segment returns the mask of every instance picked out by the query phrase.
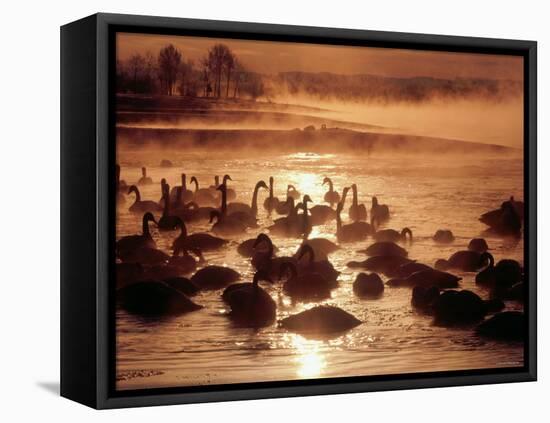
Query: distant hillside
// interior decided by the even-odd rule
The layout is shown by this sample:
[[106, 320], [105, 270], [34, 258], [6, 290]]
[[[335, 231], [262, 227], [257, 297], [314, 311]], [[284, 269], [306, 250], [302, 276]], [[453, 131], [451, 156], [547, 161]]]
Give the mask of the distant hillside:
[[263, 76], [266, 89], [266, 95], [271, 95], [275, 98], [286, 95], [293, 96], [303, 95], [322, 99], [336, 99], [341, 100], [395, 102], [395, 101], [420, 102], [438, 99], [478, 98], [497, 101], [522, 95], [523, 89], [522, 83], [518, 81], [462, 78], [450, 79], [440, 79], [428, 77], [399, 78], [378, 76], [365, 74], [353, 75], [345, 75], [329, 73], [285, 72], [272, 76]]

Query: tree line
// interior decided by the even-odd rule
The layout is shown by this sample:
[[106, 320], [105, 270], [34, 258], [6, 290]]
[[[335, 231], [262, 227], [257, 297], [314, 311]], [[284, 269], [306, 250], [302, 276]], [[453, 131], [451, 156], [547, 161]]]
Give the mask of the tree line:
[[135, 54], [124, 61], [117, 61], [117, 93], [154, 94], [173, 96], [177, 95], [182, 96], [220, 98], [249, 98], [255, 100], [264, 94], [264, 86], [261, 75], [247, 70], [227, 45], [223, 44], [217, 44], [211, 47], [205, 55], [197, 62], [184, 57], [183, 53], [171, 43], [161, 49], [156, 56], [151, 52], [143, 54]]

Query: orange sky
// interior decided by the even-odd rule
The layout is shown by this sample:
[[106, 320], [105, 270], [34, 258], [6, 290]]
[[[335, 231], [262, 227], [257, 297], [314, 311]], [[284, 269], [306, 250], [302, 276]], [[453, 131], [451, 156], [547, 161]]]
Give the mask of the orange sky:
[[238, 40], [180, 36], [119, 33], [117, 37], [117, 58], [123, 60], [135, 53], [144, 53], [149, 51], [155, 55], [166, 44], [171, 43], [178, 47], [185, 58], [198, 61], [213, 44], [220, 42], [227, 44], [248, 69], [267, 74], [288, 71], [327, 72], [345, 74], [368, 74], [398, 77], [427, 76], [443, 78], [470, 77], [492, 79], [510, 79], [519, 81], [523, 80], [523, 58], [514, 56], [504, 56], [481, 54], [437, 52], [397, 49], [362, 47], [332, 46], [312, 44]]

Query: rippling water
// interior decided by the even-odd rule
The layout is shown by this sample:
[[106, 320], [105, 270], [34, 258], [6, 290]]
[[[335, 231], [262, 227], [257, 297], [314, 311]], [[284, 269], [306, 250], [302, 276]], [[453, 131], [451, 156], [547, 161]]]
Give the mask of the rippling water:
[[[325, 303], [334, 304], [353, 314], [365, 323], [337, 338], [328, 340], [311, 340], [272, 326], [257, 331], [235, 327], [225, 315], [226, 310], [218, 292], [199, 293], [193, 300], [205, 309], [175, 317], [151, 322], [117, 309], [117, 388], [128, 389], [345, 376], [371, 375], [516, 366], [523, 365], [523, 344], [495, 342], [479, 338], [469, 329], [451, 329], [434, 326], [430, 317], [416, 313], [410, 305], [411, 290], [407, 288], [387, 288], [379, 300], [362, 300], [353, 295], [352, 284], [356, 273], [344, 266], [349, 260], [362, 258], [356, 251], [370, 244], [370, 240], [366, 242], [346, 244], [329, 258], [341, 273], [339, 287]], [[358, 184], [360, 202], [366, 203], [369, 210], [372, 194], [391, 208], [391, 221], [384, 226], [400, 230], [407, 225], [414, 232], [414, 243], [408, 248], [409, 257], [431, 265], [439, 258], [446, 258], [459, 249], [464, 249], [471, 238], [479, 235], [486, 227], [477, 220], [481, 213], [496, 207], [511, 195], [523, 199], [523, 167], [520, 159], [482, 159], [472, 156], [471, 160], [397, 159], [339, 155], [294, 154], [289, 156], [236, 158], [217, 157], [210, 154], [170, 153], [174, 168], [158, 168], [159, 159], [147, 152], [126, 151], [118, 156], [122, 169], [121, 178], [130, 184], [139, 180], [141, 163], [145, 164], [155, 184], [141, 189], [143, 199], [160, 200], [160, 178], [165, 177], [170, 185], [180, 185], [180, 172], [197, 176], [202, 188], [213, 184], [213, 175], [231, 174], [233, 181], [228, 184], [237, 191], [239, 201], [249, 202], [255, 182], [275, 177], [275, 195], [284, 200], [287, 183], [293, 183], [301, 193], [308, 193], [317, 204], [322, 202], [326, 187], [321, 184], [324, 176], [332, 177], [337, 191], [354, 183]], [[208, 264], [228, 265], [242, 273], [244, 281], [252, 279], [252, 267], [236, 251], [237, 241], [255, 236], [260, 230], [252, 230], [223, 250], [205, 254]], [[523, 263], [523, 240], [514, 242], [488, 237], [488, 242], [495, 259], [513, 258]], [[133, 199], [128, 198], [126, 206], [118, 210], [117, 237], [137, 233], [141, 230], [141, 217], [126, 212]], [[303, 310], [313, 304], [293, 304], [281, 292], [280, 285], [266, 288], [278, 304], [278, 319]], [[430, 238], [440, 228], [451, 228], [457, 238], [454, 244], [447, 246], [436, 245]], [[293, 254], [301, 241], [273, 236], [281, 255]], [[458, 273], [462, 277], [461, 288], [470, 289], [487, 299], [488, 293], [475, 285], [472, 273]], [[323, 226], [315, 227], [310, 237], [322, 236], [335, 241], [335, 221]], [[158, 246], [167, 252], [176, 233], [160, 233], [152, 231]], [[259, 220], [262, 228], [268, 226], [271, 220], [261, 205], [268, 192], [259, 191]], [[209, 230], [209, 224], [188, 225], [188, 232]], [[520, 303], [506, 302], [507, 309], [521, 309]], [[348, 195], [346, 210], [352, 201]]]

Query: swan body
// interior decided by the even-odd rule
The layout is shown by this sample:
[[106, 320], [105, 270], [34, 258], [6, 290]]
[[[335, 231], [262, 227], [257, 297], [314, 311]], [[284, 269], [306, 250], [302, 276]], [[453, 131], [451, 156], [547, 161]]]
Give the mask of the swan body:
[[296, 189], [294, 185], [290, 184], [287, 187], [287, 198], [290, 197], [294, 199], [295, 201], [299, 199], [301, 196], [300, 192]]
[[201, 233], [187, 234], [187, 230], [184, 222], [180, 220], [177, 225], [180, 227], [180, 234], [174, 241], [172, 245], [173, 250], [177, 249], [183, 251], [192, 250], [199, 250], [200, 252], [217, 250], [225, 246], [228, 242], [227, 240], [213, 236], [207, 233]]
[[441, 293], [435, 301], [433, 305], [434, 316], [436, 324], [447, 326], [466, 324], [478, 322], [487, 314], [487, 304], [476, 294], [467, 290], [455, 291], [457, 290], [448, 290]]
[[[248, 204], [235, 202], [227, 204], [227, 214], [230, 215], [234, 213], [244, 213], [249, 215], [254, 218], [257, 216], [258, 208], [258, 203], [257, 205], [259, 189], [268, 189], [268, 187], [264, 181], [258, 181], [254, 189], [251, 203], [250, 207]], [[224, 187], [223, 183], [218, 189]], [[222, 195], [223, 197], [223, 190]]]
[[403, 265], [398, 268], [396, 276], [399, 278], [405, 278], [414, 273], [419, 271], [430, 270], [432, 269], [432, 267], [422, 263], [415, 262], [411, 262]]
[[337, 334], [351, 329], [361, 324], [362, 322], [349, 313], [337, 307], [326, 305], [320, 305], [281, 320], [280, 325], [287, 330], [301, 334], [308, 335], [326, 335]]
[[162, 212], [163, 208], [157, 202], [149, 200], [141, 200], [141, 195], [137, 186], [133, 185], [128, 188], [128, 194], [133, 193], [135, 194], [136, 198], [133, 204], [129, 207], [129, 211], [134, 213], [157, 212]]
[[389, 220], [390, 216], [389, 207], [384, 204], [379, 204], [377, 197], [373, 195], [372, 200], [371, 213], [371, 217], [375, 219], [378, 222], [383, 222]]
[[[175, 186], [171, 189], [170, 194], [170, 198], [172, 202], [177, 204], [179, 202], [187, 203], [193, 200], [193, 192], [187, 188], [186, 179], [186, 174], [182, 172], [181, 177], [181, 186]], [[182, 190], [178, 195], [178, 188]], [[180, 196], [178, 199], [179, 194]]]
[[294, 207], [294, 198], [290, 196], [288, 196], [285, 202], [279, 202], [279, 203], [275, 208], [276, 213], [280, 215], [287, 215], [291, 213], [293, 211]]
[[210, 218], [210, 223], [214, 223], [212, 227], [212, 230], [215, 234], [223, 236], [232, 236], [239, 235], [246, 232], [247, 226], [238, 219], [233, 219], [230, 217], [225, 217], [217, 211], [212, 211]]
[[374, 273], [367, 274], [365, 273], [359, 273], [356, 278], [353, 284], [353, 290], [355, 294], [360, 297], [366, 297], [375, 298], [381, 296], [384, 291], [384, 284], [382, 280], [378, 274]]
[[222, 295], [223, 300], [229, 305], [230, 309], [229, 317], [240, 326], [257, 328], [271, 325], [275, 321], [276, 315], [276, 304], [269, 294], [259, 286], [259, 281], [264, 280], [272, 283], [271, 279], [263, 272], [259, 271], [254, 276], [252, 283], [242, 283], [231, 285], [225, 289]]
[[403, 248], [393, 242], [381, 242], [377, 242], [371, 245], [364, 250], [361, 250], [358, 252], [367, 254], [369, 256], [397, 256], [408, 257], [408, 252]]
[[313, 226], [323, 225], [323, 224], [336, 218], [336, 211], [329, 206], [325, 205], [315, 205], [309, 209], [310, 215], [311, 213], [310, 219]]
[[138, 185], [149, 185], [153, 183], [152, 179], [151, 178], [147, 176], [146, 168], [144, 167], [142, 167], [142, 176], [138, 181]]
[[164, 204], [163, 211], [162, 215], [158, 221], [157, 225], [160, 231], [171, 231], [176, 229], [181, 219], [177, 216], [170, 214], [170, 205], [169, 186], [166, 182], [163, 187], [163, 194]]
[[222, 266], [210, 265], [212, 266], [207, 266], [197, 271], [191, 278], [190, 281], [202, 290], [215, 290], [223, 288], [237, 281], [241, 278], [240, 274], [231, 268]]
[[457, 269], [468, 272], [476, 272], [488, 265], [491, 267], [494, 265], [494, 258], [489, 252], [481, 253], [469, 250], [463, 250], [454, 253], [448, 260], [439, 260], [437, 266], [440, 270]]
[[315, 300], [321, 300], [330, 298], [331, 289], [334, 288], [333, 284], [326, 279], [323, 275], [315, 271], [305, 272], [298, 273], [296, 266], [291, 262], [286, 262], [281, 266], [279, 280], [281, 280], [284, 274], [289, 274], [283, 285], [283, 292], [296, 300], [306, 301]]
[[328, 184], [329, 186], [329, 190], [325, 193], [324, 197], [324, 201], [331, 204], [335, 204], [339, 202], [340, 200], [340, 196], [338, 192], [334, 190], [333, 183], [331, 179], [327, 177], [325, 177], [323, 181], [323, 185]]
[[412, 242], [413, 237], [412, 232], [409, 228], [405, 227], [407, 228], [403, 228], [401, 232], [393, 229], [385, 229], [376, 231], [373, 235], [373, 237], [376, 241], [383, 242], [393, 242], [395, 243], [400, 242], [404, 242], [407, 240], [407, 236], [409, 237], [409, 241]]
[[193, 201], [197, 203], [198, 205], [203, 206], [213, 206], [213, 207], [217, 206], [218, 201], [212, 194], [209, 189], [199, 188], [199, 183], [197, 178], [194, 176], [190, 179], [190, 183], [195, 183], [195, 190], [193, 193]]
[[[256, 244], [257, 238], [252, 238], [244, 241], [239, 244], [237, 251], [241, 256], [250, 258], [254, 256], [258, 251], [258, 244]], [[276, 253], [279, 249], [273, 245], [273, 253]]]
[[326, 257], [341, 248], [338, 245], [331, 241], [325, 238], [312, 238], [304, 240], [298, 249], [295, 254], [296, 258], [300, 253], [302, 247], [306, 245], [310, 246], [313, 250], [315, 258], [319, 260], [328, 258]]
[[126, 250], [120, 250], [118, 253], [118, 257], [125, 263], [139, 263], [145, 265], [158, 265], [167, 263], [170, 257], [170, 256], [165, 253], [161, 250], [154, 248], [146, 247], [142, 247], [142, 248]]
[[[367, 238], [368, 235], [372, 233], [372, 227], [368, 223], [364, 222], [354, 222], [350, 224], [342, 224], [340, 214], [343, 208], [343, 202], [339, 202], [336, 210], [337, 230], [336, 235], [339, 242], [354, 242], [361, 241]], [[345, 191], [350, 188], [345, 188], [344, 193]]]
[[476, 284], [489, 286], [496, 290], [505, 290], [510, 288], [515, 284], [521, 282], [522, 278], [522, 270], [520, 264], [515, 260], [507, 259], [503, 259], [493, 266], [490, 261], [489, 266], [479, 272], [475, 277]]
[[448, 244], [454, 242], [455, 238], [453, 233], [449, 230], [445, 230], [439, 229], [441, 230], [437, 230], [433, 237], [433, 240], [438, 243], [443, 244]]
[[458, 287], [458, 283], [462, 278], [456, 276], [450, 273], [430, 268], [431, 269], [420, 270], [402, 278], [395, 278], [391, 279], [387, 282], [388, 286], [397, 287], [411, 287], [420, 286], [426, 288], [433, 286], [435, 286], [440, 289], [454, 288]]
[[119, 303], [124, 309], [131, 313], [145, 315], [155, 316], [181, 314], [201, 309], [202, 307], [189, 299], [181, 292], [162, 282], [152, 281], [145, 281], [133, 284], [118, 290], [116, 296]]
[[174, 277], [170, 278], [166, 278], [161, 281], [165, 283], [171, 287], [181, 292], [187, 296], [194, 296], [199, 292], [199, 288], [188, 279], [183, 277]]
[[[298, 264], [298, 270], [300, 274], [307, 273], [316, 273], [320, 274], [330, 283], [332, 288], [337, 287], [337, 279], [340, 274], [326, 258], [317, 259], [313, 249], [309, 244], [303, 244], [300, 248], [297, 256]], [[307, 261], [302, 260], [305, 256], [309, 257]]]
[[143, 248], [156, 248], [156, 244], [152, 237], [150, 233], [149, 226], [149, 222], [156, 222], [152, 213], [148, 212], [143, 215], [142, 222], [142, 234], [125, 236], [119, 239], [116, 243], [116, 247], [117, 253], [124, 253], [128, 251], [135, 250]]
[[256, 248], [263, 244], [267, 245], [267, 249], [263, 251], [256, 251], [253, 256], [251, 262], [252, 266], [258, 270], [262, 270], [268, 274], [270, 278], [275, 279], [279, 277], [281, 273], [281, 267], [287, 262], [291, 262], [297, 267], [297, 259], [293, 257], [274, 257], [274, 246], [270, 237], [263, 233], [258, 235], [253, 246]]
[[474, 251], [479, 253], [483, 253], [489, 250], [489, 248], [487, 242], [482, 238], [475, 238], [471, 240], [470, 241], [468, 245], [468, 250]]

